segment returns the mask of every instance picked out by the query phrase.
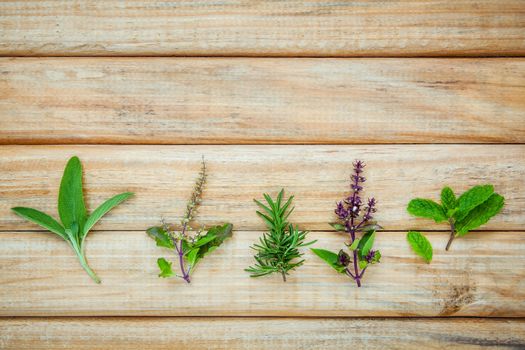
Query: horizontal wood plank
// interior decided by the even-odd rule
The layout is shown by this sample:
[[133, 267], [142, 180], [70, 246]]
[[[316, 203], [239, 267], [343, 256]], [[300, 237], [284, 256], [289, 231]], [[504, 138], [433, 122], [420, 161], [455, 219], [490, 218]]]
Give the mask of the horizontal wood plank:
[[395, 349], [498, 349], [520, 349], [525, 347], [525, 321], [502, 319], [457, 319], [453, 320], [435, 319], [309, 319], [249, 318], [53, 318], [14, 318], [0, 320], [0, 347], [5, 350], [86, 349], [152, 349], [251, 349], [255, 350], [270, 349], [334, 349], [338, 348]]
[[210, 1], [167, 1], [153, 2], [141, 0], [129, 1], [108, 0], [101, 2], [87, 2], [79, 0], [45, 1], [0, 1], [0, 27], [2, 31], [0, 55], [84, 55], [172, 55], [307, 56], [377, 56], [466, 55], [470, 56], [513, 55], [525, 55], [525, 6], [522, 0], [501, 0], [413, 1], [409, 0], [328, 2], [318, 0], [302, 1], [296, 0], [261, 2], [244, 0]]
[[[427, 235], [435, 248], [434, 259], [430, 265], [426, 264], [411, 251], [406, 241], [406, 232], [382, 232], [377, 235], [375, 247], [382, 251], [382, 263], [368, 269], [360, 289], [348, 278], [335, 272], [321, 260], [306, 250], [305, 264], [289, 276], [285, 284], [278, 275], [254, 279], [242, 270], [254, 262], [251, 247], [261, 233], [252, 231], [236, 231], [231, 239], [200, 263], [189, 285], [179, 279], [158, 279], [157, 257], [176, 259], [172, 252], [158, 247], [144, 232], [92, 232], [87, 239], [86, 253], [90, 264], [102, 280], [100, 285], [94, 284], [80, 266], [71, 248], [54, 234], [24, 232], [0, 233], [0, 316], [82, 316], [121, 315], [210, 316], [471, 316], [525, 317], [525, 234], [518, 232], [473, 233], [455, 241], [451, 251], [444, 252], [448, 234], [435, 232]], [[345, 236], [332, 232], [311, 232], [308, 238], [319, 240], [314, 246], [337, 251], [344, 247]]]
[[252, 59], [126, 58], [98, 59], [0, 59], [0, 144], [122, 144], [244, 144], [271, 143], [292, 144], [421, 143], [525, 143], [525, 59]]
[[88, 207], [92, 210], [112, 195], [126, 191], [133, 191], [137, 195], [108, 214], [95, 228], [99, 230], [142, 230], [158, 223], [161, 216], [176, 224], [182, 216], [199, 170], [202, 155], [207, 160], [209, 175], [197, 221], [208, 226], [229, 220], [238, 230], [263, 230], [265, 225], [255, 214], [254, 198], [261, 198], [265, 192], [275, 195], [282, 188], [295, 196], [296, 209], [291, 219], [305, 230], [330, 230], [328, 223], [335, 220], [334, 207], [336, 202], [348, 196], [352, 161], [362, 158], [367, 164], [364, 197], [374, 197], [379, 201], [376, 219], [388, 230], [424, 229], [429, 230], [448, 230], [447, 224], [436, 224], [432, 220], [412, 218], [405, 209], [411, 198], [420, 197], [438, 199], [442, 187], [448, 185], [460, 193], [477, 184], [493, 183], [497, 192], [506, 197], [506, 204], [501, 213], [480, 229], [485, 230], [523, 230], [525, 198], [522, 190], [525, 184], [525, 145], [373, 145], [367, 146], [0, 146], [0, 230], [32, 230], [38, 227], [22, 219], [10, 211], [11, 207], [22, 206], [35, 208], [56, 216], [56, 204], [61, 176], [68, 157], [78, 154], [84, 165], [85, 190]]

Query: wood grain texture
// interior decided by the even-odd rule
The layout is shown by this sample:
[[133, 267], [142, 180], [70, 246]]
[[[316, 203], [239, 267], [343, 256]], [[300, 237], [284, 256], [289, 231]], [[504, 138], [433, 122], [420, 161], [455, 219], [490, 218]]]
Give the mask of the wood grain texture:
[[335, 144], [380, 143], [525, 143], [525, 59], [252, 59], [139, 58], [19, 59], [0, 58], [0, 143], [39, 144], [85, 143], [90, 144], [242, 144], [267, 143]]
[[[201, 263], [195, 271], [190, 286], [179, 279], [158, 279], [157, 257], [176, 259], [172, 252], [155, 246], [155, 242], [143, 232], [101, 231], [91, 233], [87, 240], [86, 253], [90, 264], [102, 280], [101, 286], [93, 283], [80, 266], [71, 248], [58, 237], [50, 233], [0, 232], [0, 316], [82, 316], [121, 315], [210, 316], [449, 316], [525, 317], [525, 235], [521, 232], [495, 232], [473, 233], [455, 241], [451, 251], [445, 252], [444, 247], [448, 238], [445, 232], [434, 232], [427, 235], [435, 248], [434, 259], [430, 265], [426, 264], [411, 251], [406, 240], [406, 232], [380, 232], [375, 245], [382, 253], [382, 263], [367, 270], [362, 287], [358, 289], [350, 279], [336, 273], [320, 259], [306, 250], [305, 265], [288, 277], [288, 282], [284, 283], [279, 275], [253, 279], [243, 269], [253, 263], [253, 251], [249, 248], [262, 233], [254, 231], [235, 231], [233, 237]], [[311, 232], [308, 238], [319, 240], [314, 246], [337, 251], [344, 247], [345, 236], [332, 232]]]
[[0, 3], [0, 27], [2, 31], [0, 55], [84, 55], [189, 55], [208, 56], [212, 55], [265, 56], [360, 56], [483, 55], [525, 55], [525, 6], [522, 0], [503, 0], [413, 1], [409, 0], [328, 2], [316, 0], [304, 1], [295, 0], [262, 2], [245, 0], [207, 1], [169, 1], [151, 2], [142, 0], [130, 1], [107, 0], [102, 2], [68, 1], [4, 1]]
[[477, 184], [493, 183], [497, 192], [506, 197], [506, 204], [501, 213], [480, 229], [485, 230], [523, 230], [525, 199], [523, 191], [525, 167], [525, 145], [372, 145], [367, 146], [0, 146], [0, 230], [34, 230], [37, 226], [23, 220], [10, 211], [10, 207], [19, 206], [33, 207], [55, 216], [59, 184], [65, 164], [70, 156], [78, 154], [84, 165], [85, 188], [88, 207], [92, 210], [112, 195], [126, 191], [133, 191], [137, 195], [111, 212], [94, 228], [101, 230], [142, 230], [158, 223], [161, 216], [177, 223], [183, 212], [200, 168], [201, 155], [207, 160], [209, 175], [201, 208], [196, 220], [202, 224], [211, 225], [226, 221], [232, 222], [238, 230], [265, 230], [264, 224], [255, 214], [256, 206], [253, 201], [265, 192], [275, 195], [282, 187], [295, 196], [296, 209], [291, 219], [305, 230], [330, 230], [328, 223], [335, 221], [334, 204], [348, 195], [352, 161], [362, 158], [368, 165], [365, 172], [367, 179], [364, 196], [376, 198], [379, 202], [376, 218], [388, 230], [424, 229], [431, 230], [448, 230], [447, 224], [436, 224], [431, 220], [412, 218], [405, 210], [410, 199], [417, 197], [438, 199], [441, 188], [447, 184], [460, 193]]
[[111, 349], [115, 350], [135, 348], [156, 350], [167, 349], [248, 349], [252, 350], [275, 349], [332, 349], [341, 348], [392, 349], [426, 349], [433, 350], [444, 349], [521, 349], [525, 347], [525, 320], [456, 319], [452, 320], [434, 319], [342, 319], [216, 318], [73, 318], [68, 319], [58, 318], [43, 319], [35, 318], [0, 319], [0, 348], [5, 350], [86, 349]]

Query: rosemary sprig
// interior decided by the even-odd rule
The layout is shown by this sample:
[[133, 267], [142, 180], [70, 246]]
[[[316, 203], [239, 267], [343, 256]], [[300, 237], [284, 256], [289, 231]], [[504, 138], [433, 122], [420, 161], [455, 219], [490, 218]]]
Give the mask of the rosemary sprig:
[[259, 243], [251, 246], [257, 253], [254, 257], [256, 264], [244, 270], [249, 272], [251, 277], [258, 277], [274, 273], [281, 273], [284, 282], [286, 282], [286, 276], [292, 270], [302, 265], [305, 259], [297, 260], [304, 254], [299, 251], [299, 248], [315, 243], [315, 241], [304, 243], [308, 231], [300, 231], [286, 220], [294, 209], [291, 204], [294, 197], [292, 196], [283, 204], [284, 189], [279, 192], [275, 202], [268, 194], [263, 194], [268, 206], [254, 199], [255, 203], [265, 212], [256, 211], [257, 215], [263, 219], [269, 231], [265, 233], [259, 239]]

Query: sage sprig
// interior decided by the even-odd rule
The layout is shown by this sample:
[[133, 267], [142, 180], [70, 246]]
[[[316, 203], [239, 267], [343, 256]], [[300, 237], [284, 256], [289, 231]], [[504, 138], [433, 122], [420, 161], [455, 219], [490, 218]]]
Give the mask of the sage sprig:
[[263, 195], [268, 205], [266, 205], [254, 199], [255, 202], [263, 211], [256, 211], [257, 215], [264, 221], [268, 229], [259, 239], [259, 243], [253, 245], [251, 248], [257, 252], [254, 257], [256, 264], [244, 270], [250, 273], [250, 277], [258, 277], [276, 273], [280, 273], [285, 283], [289, 272], [299, 267], [304, 263], [304, 259], [299, 260], [304, 254], [298, 249], [312, 244], [316, 241], [304, 242], [308, 233], [307, 231], [301, 231], [295, 226], [287, 221], [288, 217], [295, 210], [291, 206], [294, 196], [290, 196], [287, 200], [283, 200], [284, 194], [284, 189], [281, 189], [275, 201], [267, 194]]
[[450, 236], [445, 249], [448, 251], [453, 241], [456, 237], [460, 237], [488, 222], [491, 218], [500, 212], [504, 205], [504, 197], [494, 192], [494, 185], [479, 185], [471, 188], [457, 198], [453, 191], [450, 187], [445, 187], [441, 192], [441, 204], [429, 199], [425, 199], [417, 198], [410, 201], [406, 210], [414, 216], [432, 219], [437, 223], [448, 222], [450, 229]]
[[[369, 266], [379, 263], [381, 258], [381, 254], [379, 250], [374, 250], [373, 245], [375, 240], [376, 230], [381, 228], [373, 218], [376, 208], [377, 203], [375, 198], [369, 198], [365, 206], [361, 198], [361, 192], [363, 189], [363, 184], [366, 180], [363, 174], [365, 164], [358, 160], [354, 162], [354, 173], [351, 177], [351, 183], [350, 187], [352, 191], [351, 195], [343, 201], [338, 202], [335, 211], [339, 222], [329, 224], [337, 231], [344, 232], [349, 236], [349, 242], [345, 243], [351, 254], [351, 256], [342, 249], [337, 253], [322, 249], [311, 249], [313, 252], [339, 273], [347, 275], [355, 281], [358, 287], [361, 287], [361, 282], [365, 272]], [[359, 238], [358, 234], [363, 234]]]
[[203, 188], [207, 178], [206, 165], [203, 158], [201, 169], [190, 199], [187, 204], [185, 214], [181, 221], [181, 230], [178, 231], [171, 225], [162, 220], [161, 225], [152, 227], [147, 230], [147, 234], [156, 241], [157, 246], [165, 248], [175, 252], [180, 270], [180, 274], [177, 274], [172, 267], [173, 263], [162, 257], [157, 260], [157, 264], [160, 270], [159, 277], [166, 278], [177, 276], [181, 278], [189, 284], [191, 281], [191, 276], [198, 262], [205, 256], [213, 251], [218, 247], [228, 238], [232, 236], [233, 225], [228, 223], [210, 228], [205, 235], [203, 227], [193, 232], [190, 225], [192, 224], [198, 208], [202, 201], [202, 196]]
[[97, 275], [89, 266], [86, 260], [84, 252], [84, 243], [88, 233], [95, 224], [107, 213], [134, 194], [129, 192], [119, 194], [111, 198], [102, 204], [88, 217], [83, 196], [82, 173], [82, 166], [78, 157], [74, 156], [68, 162], [65, 168], [61, 182], [58, 199], [58, 210], [60, 219], [62, 224], [58, 223], [54, 218], [42, 212], [35, 209], [23, 207], [17, 207], [11, 208], [15, 213], [24, 218], [56, 234], [66, 241], [73, 249], [78, 257], [80, 264], [92, 279], [97, 283], [101, 282]]

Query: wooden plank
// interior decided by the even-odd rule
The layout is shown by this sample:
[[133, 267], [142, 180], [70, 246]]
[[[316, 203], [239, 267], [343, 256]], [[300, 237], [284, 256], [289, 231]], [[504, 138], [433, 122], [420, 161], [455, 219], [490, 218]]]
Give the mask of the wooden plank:
[[525, 143], [525, 59], [252, 59], [117, 58], [105, 59], [5, 59], [0, 59], [0, 143], [35, 144], [91, 143], [162, 144], [250, 144], [259, 143], [344, 144], [367, 143]]
[[47, 319], [33, 318], [0, 319], [0, 347], [5, 350], [81, 349], [172, 349], [176, 348], [191, 349], [317, 349], [329, 349], [353, 347], [371, 349], [480, 349], [495, 349], [502, 348], [519, 349], [525, 347], [525, 321], [502, 319], [456, 319], [452, 320], [436, 319], [360, 319], [340, 318], [336, 319], [272, 318], [54, 318]]
[[[448, 234], [435, 232], [427, 234], [436, 249], [432, 265], [425, 264], [409, 249], [404, 232], [381, 232], [375, 241], [383, 256], [382, 263], [366, 271], [363, 287], [359, 288], [348, 278], [337, 273], [307, 250], [305, 265], [290, 275], [286, 283], [277, 275], [253, 280], [243, 269], [253, 263], [253, 251], [249, 248], [261, 233], [253, 231], [236, 231], [233, 238], [203, 261], [194, 274], [191, 286], [179, 279], [158, 279], [157, 257], [176, 258], [168, 251], [160, 248], [143, 232], [93, 232], [87, 240], [86, 253], [91, 266], [103, 281], [101, 285], [94, 284], [80, 267], [70, 247], [53, 234], [22, 232], [0, 233], [0, 316], [130, 316], [134, 315], [195, 316], [472, 316], [525, 317], [525, 235], [521, 232], [496, 232], [474, 233], [455, 241], [452, 251], [444, 252]], [[311, 232], [309, 238], [318, 240], [315, 246], [333, 250], [343, 249], [344, 235], [331, 232]]]
[[67, 55], [140, 55], [178, 55], [187, 56], [232, 55], [247, 56], [372, 56], [525, 55], [525, 6], [522, 0], [496, 0], [420, 1], [400, 0], [390, 1], [328, 2], [317, 0], [304, 1], [294, 0], [274, 2], [232, 1], [165, 1], [153, 3], [145, 0], [127, 1], [109, 0], [94, 3], [78, 0], [46, 1], [4, 1], [0, 3], [0, 26], [2, 30], [0, 55]]
[[441, 188], [447, 184], [460, 193], [474, 185], [482, 183], [493, 183], [497, 191], [507, 199], [503, 211], [484, 226], [482, 230], [523, 230], [525, 199], [523, 194], [525, 166], [525, 145], [372, 145], [367, 146], [0, 146], [0, 230], [32, 230], [38, 227], [23, 220], [11, 212], [10, 208], [16, 206], [34, 207], [56, 216], [56, 201], [60, 181], [65, 164], [71, 155], [79, 155], [85, 167], [85, 185], [88, 207], [92, 210], [112, 195], [129, 190], [137, 193], [134, 198], [118, 207], [102, 220], [95, 228], [101, 230], [142, 230], [158, 223], [161, 215], [175, 223], [182, 215], [200, 167], [201, 155], [208, 161], [209, 177], [198, 219], [198, 223], [210, 225], [229, 220], [240, 230], [263, 230], [265, 225], [255, 214], [256, 206], [251, 199], [261, 198], [264, 191], [275, 195], [282, 188], [295, 195], [296, 209], [291, 219], [307, 230], [330, 230], [328, 223], [335, 220], [334, 204], [348, 195], [352, 162], [357, 158], [367, 161], [365, 197], [375, 197], [379, 202], [376, 218], [388, 230], [424, 229], [431, 230], [448, 230], [447, 224], [436, 224], [431, 220], [413, 218], [405, 211], [409, 200], [416, 197], [426, 197], [438, 200]]

